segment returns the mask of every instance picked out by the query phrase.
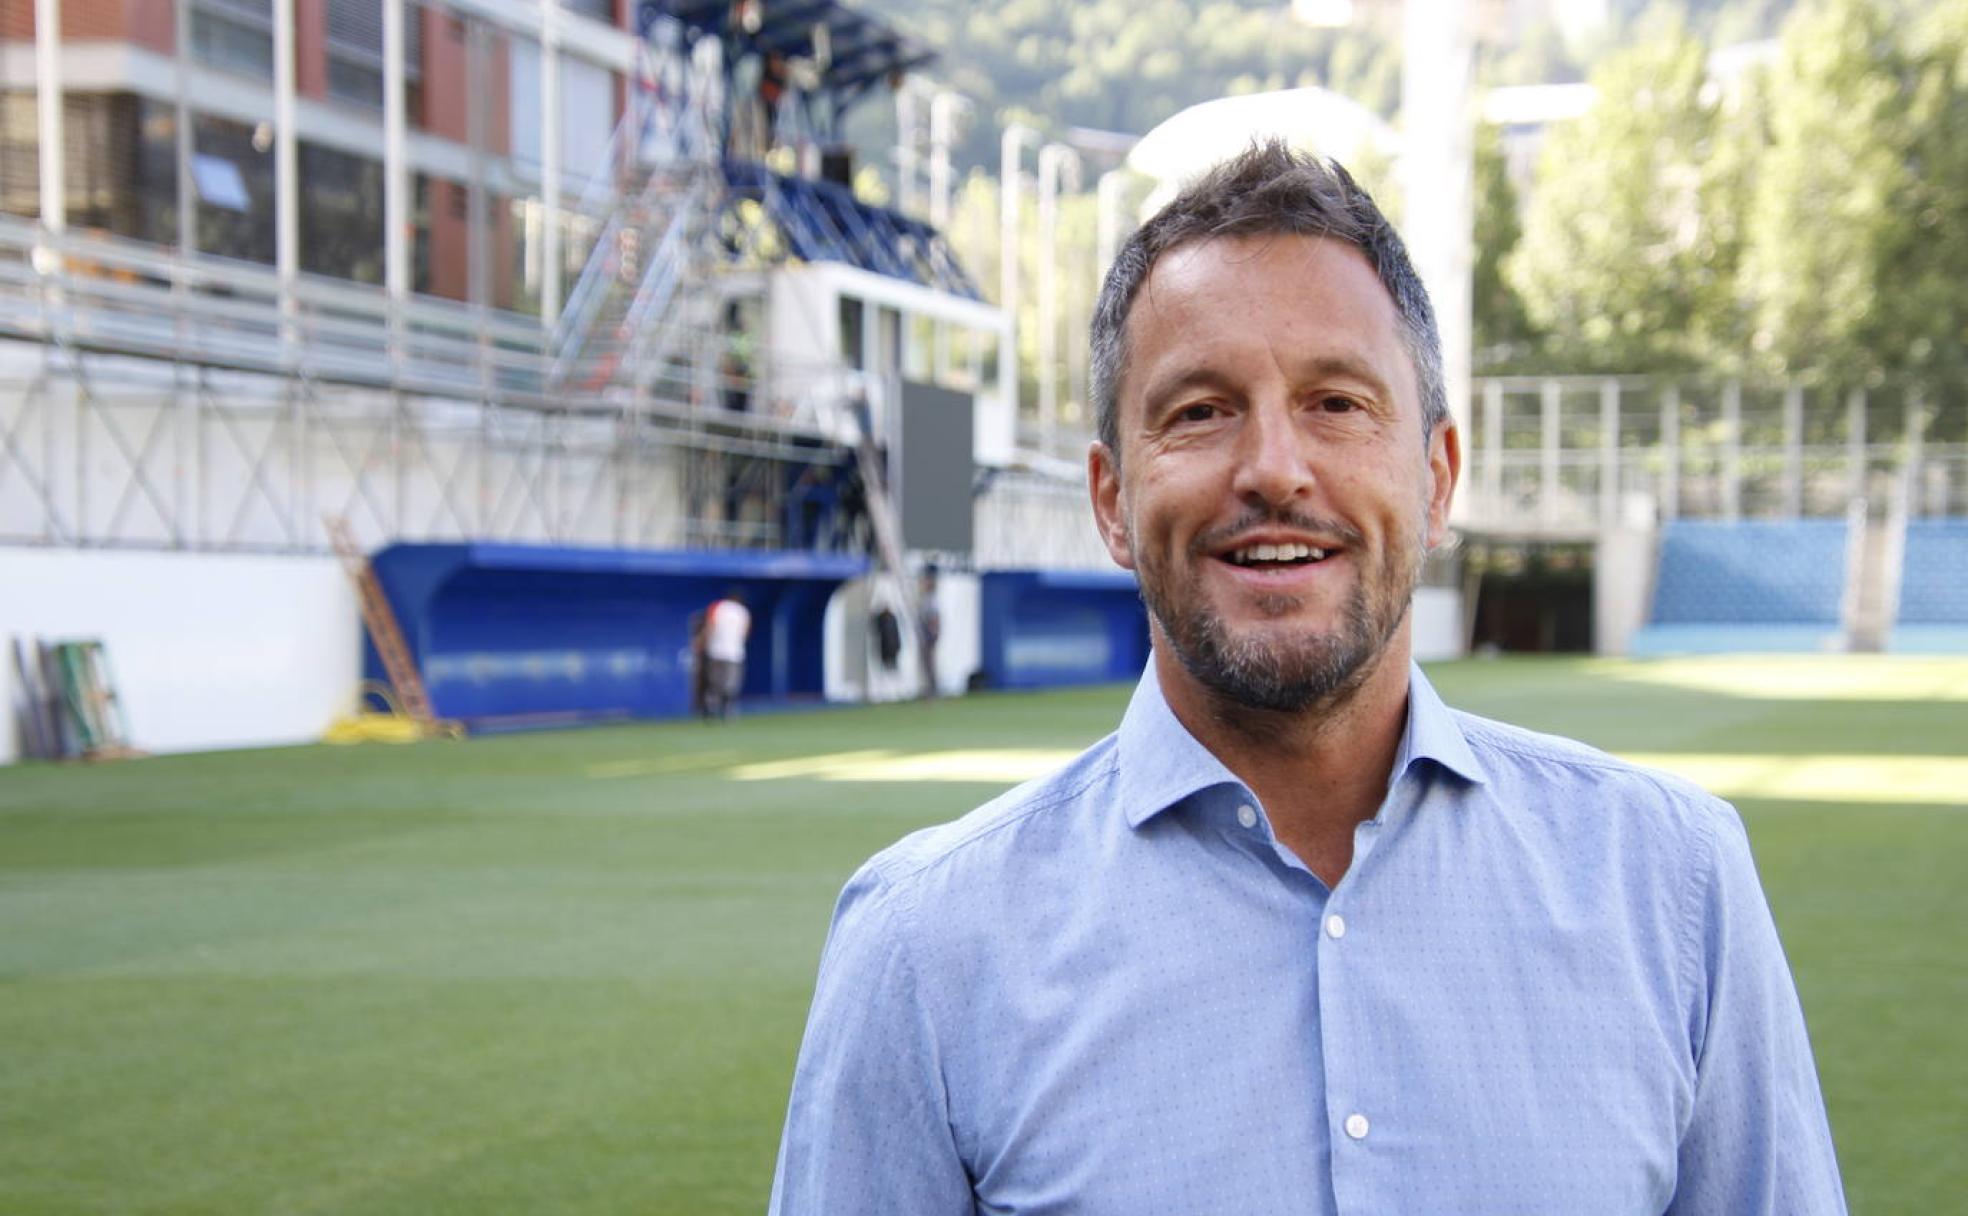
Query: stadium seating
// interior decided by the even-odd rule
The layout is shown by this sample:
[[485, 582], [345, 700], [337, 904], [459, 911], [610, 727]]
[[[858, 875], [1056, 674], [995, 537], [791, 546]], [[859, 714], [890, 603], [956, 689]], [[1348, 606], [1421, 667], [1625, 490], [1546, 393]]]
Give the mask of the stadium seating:
[[1662, 534], [1654, 599], [1648, 624], [1634, 635], [1629, 652], [1640, 657], [1685, 653], [1824, 651], [1842, 647], [1841, 608], [1846, 577], [1848, 526], [1842, 518], [1741, 521], [1679, 520], [1669, 523]]
[[1905, 653], [1968, 653], [1968, 517], [1908, 520], [1905, 537], [1897, 623], [1888, 640], [1888, 650]]

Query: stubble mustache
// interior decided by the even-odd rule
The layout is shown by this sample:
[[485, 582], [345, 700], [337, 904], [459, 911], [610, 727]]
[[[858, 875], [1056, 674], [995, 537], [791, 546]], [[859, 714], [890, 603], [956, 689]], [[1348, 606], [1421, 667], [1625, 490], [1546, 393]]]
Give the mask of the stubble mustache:
[[1357, 548], [1365, 539], [1357, 529], [1340, 520], [1316, 516], [1286, 507], [1272, 508], [1252, 507], [1234, 521], [1204, 530], [1191, 541], [1189, 548], [1191, 557], [1206, 557], [1229, 546], [1244, 534], [1265, 527], [1279, 527], [1337, 540], [1344, 548]]

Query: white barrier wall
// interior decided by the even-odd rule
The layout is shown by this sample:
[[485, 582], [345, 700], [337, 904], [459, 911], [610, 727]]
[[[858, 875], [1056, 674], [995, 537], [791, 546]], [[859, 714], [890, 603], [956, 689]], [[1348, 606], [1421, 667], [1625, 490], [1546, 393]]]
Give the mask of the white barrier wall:
[[[0, 547], [0, 702], [8, 716], [0, 728], [0, 764], [18, 759], [20, 742], [11, 711], [18, 697], [9, 647], [14, 637], [65, 640], [94, 638], [103, 640], [135, 746], [161, 752], [299, 743], [317, 740], [334, 717], [350, 710], [359, 676], [360, 616], [345, 574], [332, 558], [101, 551]], [[828, 609], [827, 695], [834, 700], [886, 699], [915, 694], [914, 639], [908, 638], [896, 674], [869, 687], [866, 648], [868, 601], [865, 584], [851, 584]], [[938, 651], [939, 684], [946, 694], [960, 693], [979, 660], [980, 600], [975, 576], [945, 572], [940, 590], [944, 627]], [[1422, 587], [1414, 602], [1414, 651], [1419, 660], [1462, 655], [1460, 594], [1451, 589]]]
[[[917, 638], [904, 629], [901, 650], [894, 671], [882, 671], [876, 658], [870, 618], [877, 599], [875, 580], [865, 578], [843, 585], [829, 604], [824, 619], [824, 695], [830, 702], [888, 701], [914, 698], [921, 689]], [[941, 572], [936, 596], [942, 622], [935, 656], [938, 692], [942, 695], [961, 695], [981, 662], [982, 613], [980, 581], [974, 573]]]
[[1632, 635], [1645, 624], [1658, 562], [1657, 537], [1652, 527], [1607, 528], [1600, 533], [1594, 561], [1594, 622], [1595, 652], [1601, 655], [1626, 656]]
[[1416, 589], [1412, 609], [1413, 626], [1412, 654], [1415, 661], [1428, 662], [1461, 658], [1465, 655], [1464, 619], [1461, 591], [1453, 588], [1423, 586]]
[[[19, 637], [50, 641], [95, 638], [103, 641], [134, 745], [154, 753], [315, 741], [335, 716], [350, 710], [359, 676], [360, 615], [347, 577], [333, 558], [258, 556], [0, 547], [0, 648]], [[0, 764], [18, 759], [20, 740], [12, 712], [18, 693], [11, 654], [0, 649], [0, 706], [7, 706], [7, 721], [0, 725]]]

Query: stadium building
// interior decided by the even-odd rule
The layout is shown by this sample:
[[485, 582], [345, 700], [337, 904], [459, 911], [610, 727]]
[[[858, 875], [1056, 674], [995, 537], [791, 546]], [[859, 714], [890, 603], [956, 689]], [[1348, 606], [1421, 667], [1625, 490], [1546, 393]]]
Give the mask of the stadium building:
[[[1020, 410], [1013, 325], [925, 217], [860, 200], [844, 117], [903, 90], [935, 52], [835, 0], [31, 0], [9, 0], [0, 14], [0, 632], [21, 643], [0, 679], [21, 714], [59, 685], [27, 642], [102, 638], [135, 743], [163, 750], [313, 739], [394, 656], [334, 554], [339, 535], [388, 606], [435, 715], [483, 727], [685, 712], [690, 615], [729, 588], [743, 588], [757, 619], [745, 693], [758, 701], [885, 698], [917, 693], [918, 571], [938, 566], [936, 680], [944, 690], [1127, 678], [1144, 659], [1145, 633], [1130, 579], [1105, 567], [1055, 403]], [[1456, 548], [1433, 562], [1417, 608], [1418, 650], [1432, 658], [1483, 648], [1656, 653], [1688, 649], [1968, 647], [1968, 405], [1940, 389], [1556, 379], [1479, 381], [1461, 412], [1467, 457]]]

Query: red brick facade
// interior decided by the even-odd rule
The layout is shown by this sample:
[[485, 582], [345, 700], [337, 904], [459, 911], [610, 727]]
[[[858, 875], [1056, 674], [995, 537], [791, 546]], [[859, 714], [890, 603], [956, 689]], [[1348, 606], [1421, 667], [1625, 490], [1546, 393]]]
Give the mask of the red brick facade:
[[[60, 13], [63, 40], [129, 42], [169, 55], [174, 45], [173, 0], [63, 0]], [[35, 0], [0, 0], [0, 41], [32, 41], [35, 36]]]
[[[468, 144], [475, 120], [488, 157], [502, 157], [511, 150], [510, 39], [499, 34], [481, 39], [483, 65], [476, 83], [471, 73], [472, 35], [468, 22], [436, 5], [406, 7], [406, 18], [421, 21], [421, 79], [413, 90], [408, 118], [412, 128], [460, 144]], [[470, 232], [469, 187], [463, 183], [435, 177], [426, 184], [425, 280], [420, 289], [459, 301], [469, 297]], [[176, 0], [61, 0], [63, 41], [125, 42], [169, 56], [173, 50]], [[297, 95], [345, 106], [329, 93], [328, 0], [292, 0], [295, 19], [295, 84]], [[485, 200], [487, 296], [494, 306], [512, 306], [517, 293], [519, 235], [508, 199], [495, 195]], [[35, 0], [0, 0], [0, 42], [32, 42], [35, 35]], [[613, 0], [616, 26], [626, 29], [633, 18], [634, 0]], [[619, 75], [614, 83], [618, 114], [626, 99], [626, 84]], [[380, 114], [378, 136], [372, 156], [380, 156]]]

